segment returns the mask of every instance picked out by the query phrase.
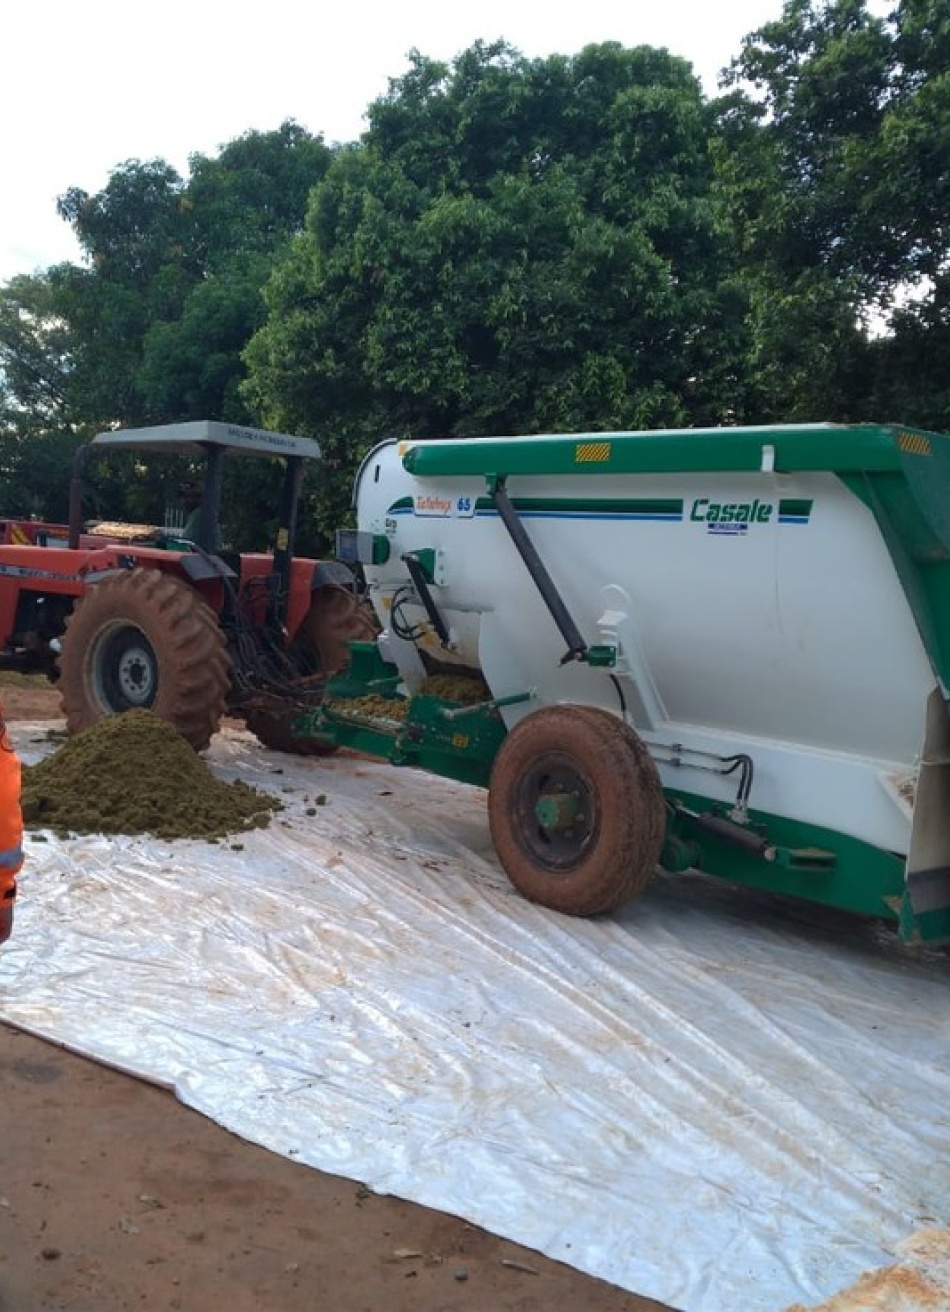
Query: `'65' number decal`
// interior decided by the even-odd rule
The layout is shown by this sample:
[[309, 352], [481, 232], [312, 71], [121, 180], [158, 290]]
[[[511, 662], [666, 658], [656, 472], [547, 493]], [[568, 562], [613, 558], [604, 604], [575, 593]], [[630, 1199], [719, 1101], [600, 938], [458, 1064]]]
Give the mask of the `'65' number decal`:
[[435, 493], [422, 493], [414, 495], [413, 504], [413, 514], [418, 517], [434, 517], [445, 518], [456, 517], [469, 518], [474, 516], [476, 508], [476, 498], [469, 496], [454, 496]]

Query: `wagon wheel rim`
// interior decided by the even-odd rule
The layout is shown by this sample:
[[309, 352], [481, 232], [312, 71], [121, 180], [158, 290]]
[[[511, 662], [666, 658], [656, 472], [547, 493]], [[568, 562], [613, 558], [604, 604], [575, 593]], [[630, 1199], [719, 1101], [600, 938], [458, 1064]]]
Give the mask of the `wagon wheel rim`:
[[517, 817], [519, 840], [530, 857], [554, 877], [571, 874], [583, 860], [596, 838], [601, 820], [596, 787], [587, 773], [566, 753], [551, 752], [542, 756], [525, 771], [516, 788], [514, 800]]

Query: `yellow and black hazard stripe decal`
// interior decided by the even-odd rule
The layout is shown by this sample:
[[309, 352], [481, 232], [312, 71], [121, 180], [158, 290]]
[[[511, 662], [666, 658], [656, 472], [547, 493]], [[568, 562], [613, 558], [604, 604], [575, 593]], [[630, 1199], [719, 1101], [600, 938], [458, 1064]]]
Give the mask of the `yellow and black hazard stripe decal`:
[[902, 432], [898, 434], [898, 447], [904, 453], [921, 456], [929, 456], [933, 453], [929, 438], [924, 435]]
[[611, 443], [607, 441], [598, 441], [596, 442], [582, 442], [576, 444], [574, 453], [575, 463], [608, 463], [611, 456]]

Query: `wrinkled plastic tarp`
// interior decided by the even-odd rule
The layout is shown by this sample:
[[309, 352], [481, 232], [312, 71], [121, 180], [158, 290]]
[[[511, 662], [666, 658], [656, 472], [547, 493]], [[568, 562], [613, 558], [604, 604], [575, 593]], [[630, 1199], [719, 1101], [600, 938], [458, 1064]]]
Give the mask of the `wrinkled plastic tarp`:
[[[701, 876], [658, 877], [641, 901], [611, 918], [578, 922], [527, 904], [510, 888], [491, 851], [482, 792], [452, 782], [350, 757], [310, 761], [263, 751], [247, 733], [228, 732], [217, 737], [207, 758], [217, 773], [280, 792], [287, 806], [270, 827], [218, 844], [93, 837], [31, 839], [14, 935], [0, 955], [0, 1015], [13, 1024], [173, 1088], [181, 1099], [234, 1132], [298, 1161], [461, 1216], [597, 1276], [690, 1312], [775, 1312], [791, 1303], [816, 1303], [893, 1257], [895, 1246], [913, 1232], [950, 1222], [950, 960], [936, 953], [912, 953], [880, 926], [735, 889]], [[27, 761], [50, 750], [39, 727], [20, 726], [16, 741]]]

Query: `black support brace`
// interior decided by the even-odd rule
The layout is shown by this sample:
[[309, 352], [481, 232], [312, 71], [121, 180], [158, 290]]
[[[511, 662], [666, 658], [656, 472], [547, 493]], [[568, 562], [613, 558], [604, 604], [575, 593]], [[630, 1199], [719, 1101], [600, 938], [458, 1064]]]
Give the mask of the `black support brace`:
[[499, 476], [491, 489], [491, 498], [499, 515], [568, 648], [561, 663], [583, 660], [588, 648], [537, 551], [530, 539], [507, 493], [505, 479]]

